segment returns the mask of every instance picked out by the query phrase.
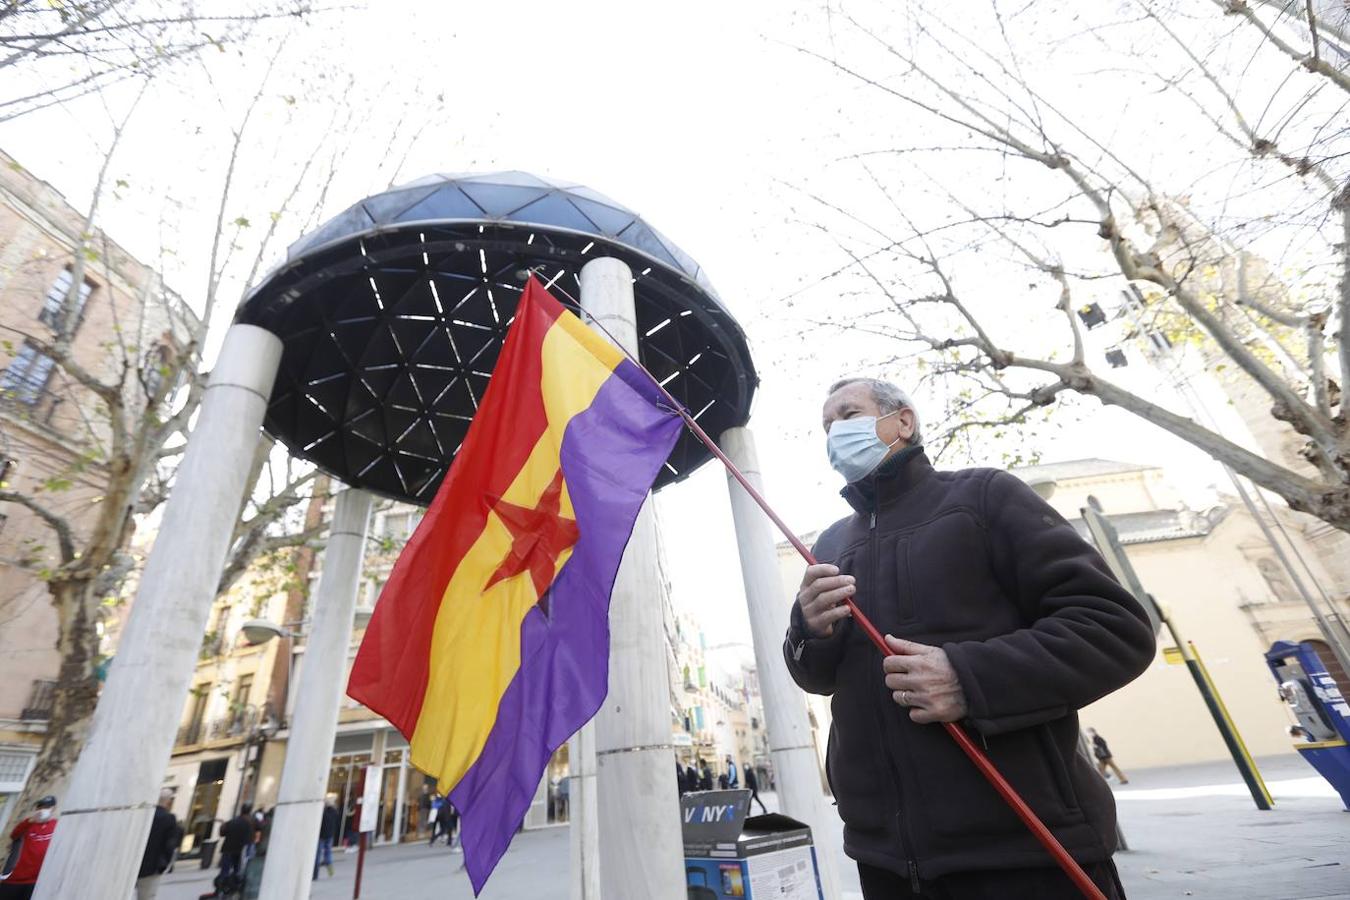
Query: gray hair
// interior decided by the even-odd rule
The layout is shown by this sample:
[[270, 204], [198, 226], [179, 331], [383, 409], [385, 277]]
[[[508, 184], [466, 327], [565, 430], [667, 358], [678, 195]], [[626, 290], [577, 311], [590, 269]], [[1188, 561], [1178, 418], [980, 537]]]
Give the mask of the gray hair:
[[909, 441], [910, 446], [920, 446], [923, 442], [919, 414], [911, 399], [904, 391], [894, 384], [883, 380], [866, 377], [850, 377], [839, 380], [830, 386], [827, 393], [827, 397], [847, 386], [855, 384], [863, 384], [869, 387], [873, 399], [882, 413], [888, 414], [907, 407], [914, 415], [914, 432]]

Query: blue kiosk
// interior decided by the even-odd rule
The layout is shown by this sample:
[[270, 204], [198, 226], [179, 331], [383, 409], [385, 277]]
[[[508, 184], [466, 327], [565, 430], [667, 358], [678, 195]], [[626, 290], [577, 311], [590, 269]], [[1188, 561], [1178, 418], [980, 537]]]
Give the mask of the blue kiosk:
[[1350, 811], [1350, 705], [1312, 647], [1282, 641], [1274, 643], [1266, 655], [1266, 661], [1279, 687], [1280, 694], [1297, 723], [1289, 729], [1296, 740], [1294, 747], [1338, 792], [1346, 809]]

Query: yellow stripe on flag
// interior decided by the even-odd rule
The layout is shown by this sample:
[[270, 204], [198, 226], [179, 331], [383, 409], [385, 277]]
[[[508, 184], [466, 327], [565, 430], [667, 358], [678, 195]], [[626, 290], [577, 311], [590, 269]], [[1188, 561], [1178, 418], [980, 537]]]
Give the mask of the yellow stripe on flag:
[[[499, 702], [520, 666], [521, 622], [539, 600], [528, 572], [483, 589], [511, 549], [511, 534], [495, 513], [450, 578], [436, 618], [430, 648], [430, 666], [427, 689], [411, 744], [413, 765], [438, 777], [440, 792], [449, 793], [482, 752], [495, 721]], [[533, 509], [559, 470], [561, 441], [570, 419], [587, 408], [624, 355], [567, 313], [552, 324], [542, 343], [541, 387], [548, 426], [502, 500]], [[558, 514], [570, 518], [575, 516], [565, 482]], [[554, 575], [571, 555], [570, 548], [558, 558]]]

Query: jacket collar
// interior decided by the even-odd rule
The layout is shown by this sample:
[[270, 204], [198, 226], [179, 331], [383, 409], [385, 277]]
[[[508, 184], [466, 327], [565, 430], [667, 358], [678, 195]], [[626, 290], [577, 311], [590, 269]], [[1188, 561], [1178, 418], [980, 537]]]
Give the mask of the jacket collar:
[[854, 510], [860, 513], [869, 513], [899, 497], [932, 473], [933, 468], [921, 445], [906, 447], [894, 455], [863, 479], [846, 485], [841, 494]]

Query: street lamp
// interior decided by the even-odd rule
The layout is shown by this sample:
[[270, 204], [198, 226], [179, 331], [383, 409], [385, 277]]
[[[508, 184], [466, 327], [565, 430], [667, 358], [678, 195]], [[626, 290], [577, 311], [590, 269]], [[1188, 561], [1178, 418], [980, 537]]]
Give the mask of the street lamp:
[[[262, 618], [255, 618], [247, 621], [241, 626], [241, 631], [246, 643], [252, 646], [258, 646], [276, 638], [290, 639], [297, 635], [284, 627]], [[296, 626], [301, 623], [288, 623]]]
[[1053, 479], [1046, 477], [1032, 478], [1027, 482], [1029, 487], [1043, 500], [1048, 502], [1055, 492], [1058, 483]]

